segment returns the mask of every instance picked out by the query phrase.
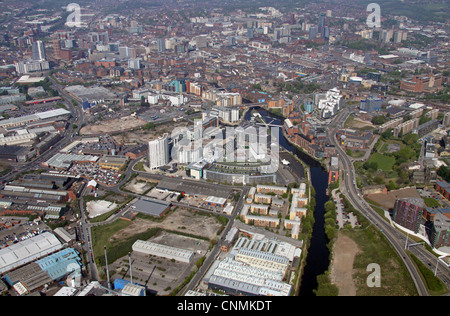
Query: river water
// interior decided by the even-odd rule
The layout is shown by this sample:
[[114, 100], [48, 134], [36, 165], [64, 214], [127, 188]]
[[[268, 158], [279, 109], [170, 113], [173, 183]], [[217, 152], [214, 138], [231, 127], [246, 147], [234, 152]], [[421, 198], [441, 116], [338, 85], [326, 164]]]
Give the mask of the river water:
[[[279, 143], [281, 147], [292, 153], [305, 163], [310, 169], [312, 184], [316, 192], [316, 205], [314, 214], [315, 220], [311, 241], [306, 260], [306, 265], [303, 273], [299, 296], [315, 296], [314, 291], [318, 285], [316, 277], [328, 271], [330, 251], [327, 247], [327, 239], [324, 226], [325, 221], [324, 216], [325, 212], [324, 205], [329, 199], [326, 193], [328, 185], [328, 174], [322, 167], [319, 162], [309, 156], [290, 144], [285, 138], [280, 129], [279, 134], [280, 139]], [[272, 122], [275, 124], [282, 125], [284, 120], [259, 107], [254, 107], [262, 116], [266, 122]], [[251, 121], [251, 111], [248, 111], [244, 120]]]

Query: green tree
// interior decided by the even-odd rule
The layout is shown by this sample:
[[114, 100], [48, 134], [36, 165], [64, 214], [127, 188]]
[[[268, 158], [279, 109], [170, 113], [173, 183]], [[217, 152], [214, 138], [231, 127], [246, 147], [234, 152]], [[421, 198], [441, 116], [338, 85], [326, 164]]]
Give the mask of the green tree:
[[388, 191], [396, 190], [397, 189], [397, 185], [391, 180], [386, 187], [387, 187]]
[[450, 181], [450, 168], [445, 166], [441, 166], [437, 171], [437, 174], [441, 177], [446, 181]]
[[407, 145], [411, 145], [417, 143], [419, 136], [416, 134], [411, 133], [411, 134], [406, 135], [403, 139], [403, 143], [405, 143]]
[[372, 123], [376, 125], [381, 125], [385, 123], [386, 121], [386, 117], [381, 115], [377, 116], [374, 116], [372, 119]]
[[148, 122], [150, 123], [145, 124], [143, 127], [144, 130], [148, 130], [153, 129], [151, 130], [155, 129], [155, 127], [154, 123]]

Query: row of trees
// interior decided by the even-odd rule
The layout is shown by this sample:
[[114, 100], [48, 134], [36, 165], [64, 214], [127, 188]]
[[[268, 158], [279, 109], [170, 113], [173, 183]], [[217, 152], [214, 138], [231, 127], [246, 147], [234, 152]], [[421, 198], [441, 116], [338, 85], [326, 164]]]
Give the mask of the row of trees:
[[[337, 236], [336, 219], [336, 207], [333, 201], [329, 201], [324, 204], [325, 210], [325, 231], [328, 241], [327, 247], [329, 248], [330, 252], [330, 257], [332, 256], [333, 246]], [[315, 291], [316, 296], [338, 296], [339, 290], [337, 286], [331, 282], [329, 274], [329, 270], [323, 274], [317, 277], [318, 287]]]

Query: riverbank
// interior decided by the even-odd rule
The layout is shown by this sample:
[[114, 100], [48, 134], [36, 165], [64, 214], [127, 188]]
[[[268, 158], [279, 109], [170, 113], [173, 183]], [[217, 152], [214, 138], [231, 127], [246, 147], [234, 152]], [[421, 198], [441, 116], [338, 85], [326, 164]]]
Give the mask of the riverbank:
[[[322, 163], [309, 155], [300, 149], [287, 138], [283, 132], [282, 123], [283, 118], [272, 114], [266, 110], [259, 107], [258, 111], [264, 118], [279, 120], [281, 132], [279, 134], [279, 142], [280, 146], [293, 155], [299, 162], [307, 166], [310, 191], [311, 193], [311, 201], [314, 201], [314, 206], [309, 215], [312, 215], [311, 227], [311, 231], [304, 235], [305, 240], [302, 255], [296, 287], [295, 296], [314, 296], [318, 285], [317, 277], [321, 275], [327, 271], [329, 266], [329, 257], [330, 253], [327, 244], [327, 240], [324, 227], [324, 222], [325, 204], [329, 199], [326, 193], [328, 186], [328, 175], [324, 170]], [[246, 119], [250, 120], [249, 110]], [[302, 219], [303, 224], [306, 222]]]

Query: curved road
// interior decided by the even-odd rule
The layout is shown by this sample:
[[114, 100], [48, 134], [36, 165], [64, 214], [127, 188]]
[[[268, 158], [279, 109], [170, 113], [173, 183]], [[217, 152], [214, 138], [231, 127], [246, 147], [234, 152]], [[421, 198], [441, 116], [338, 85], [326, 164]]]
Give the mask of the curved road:
[[[384, 218], [374, 211], [360, 195], [356, 183], [356, 175], [353, 164], [339, 144], [335, 136], [337, 131], [347, 118], [351, 111], [350, 108], [346, 108], [338, 114], [328, 130], [328, 138], [338, 151], [340, 160], [342, 164], [342, 174], [344, 181], [341, 186], [341, 190], [347, 197], [352, 204], [356, 208], [374, 225], [380, 230], [401, 257], [413, 280], [420, 296], [428, 296], [429, 294], [425, 285], [420, 275], [411, 259], [407, 254], [405, 250], [406, 240], [407, 237], [387, 222]], [[433, 272], [437, 261], [436, 257], [421, 246], [408, 249], [412, 253], [428, 266]], [[441, 263], [438, 268], [438, 275], [448, 287], [450, 281], [449, 276], [449, 269]]]

